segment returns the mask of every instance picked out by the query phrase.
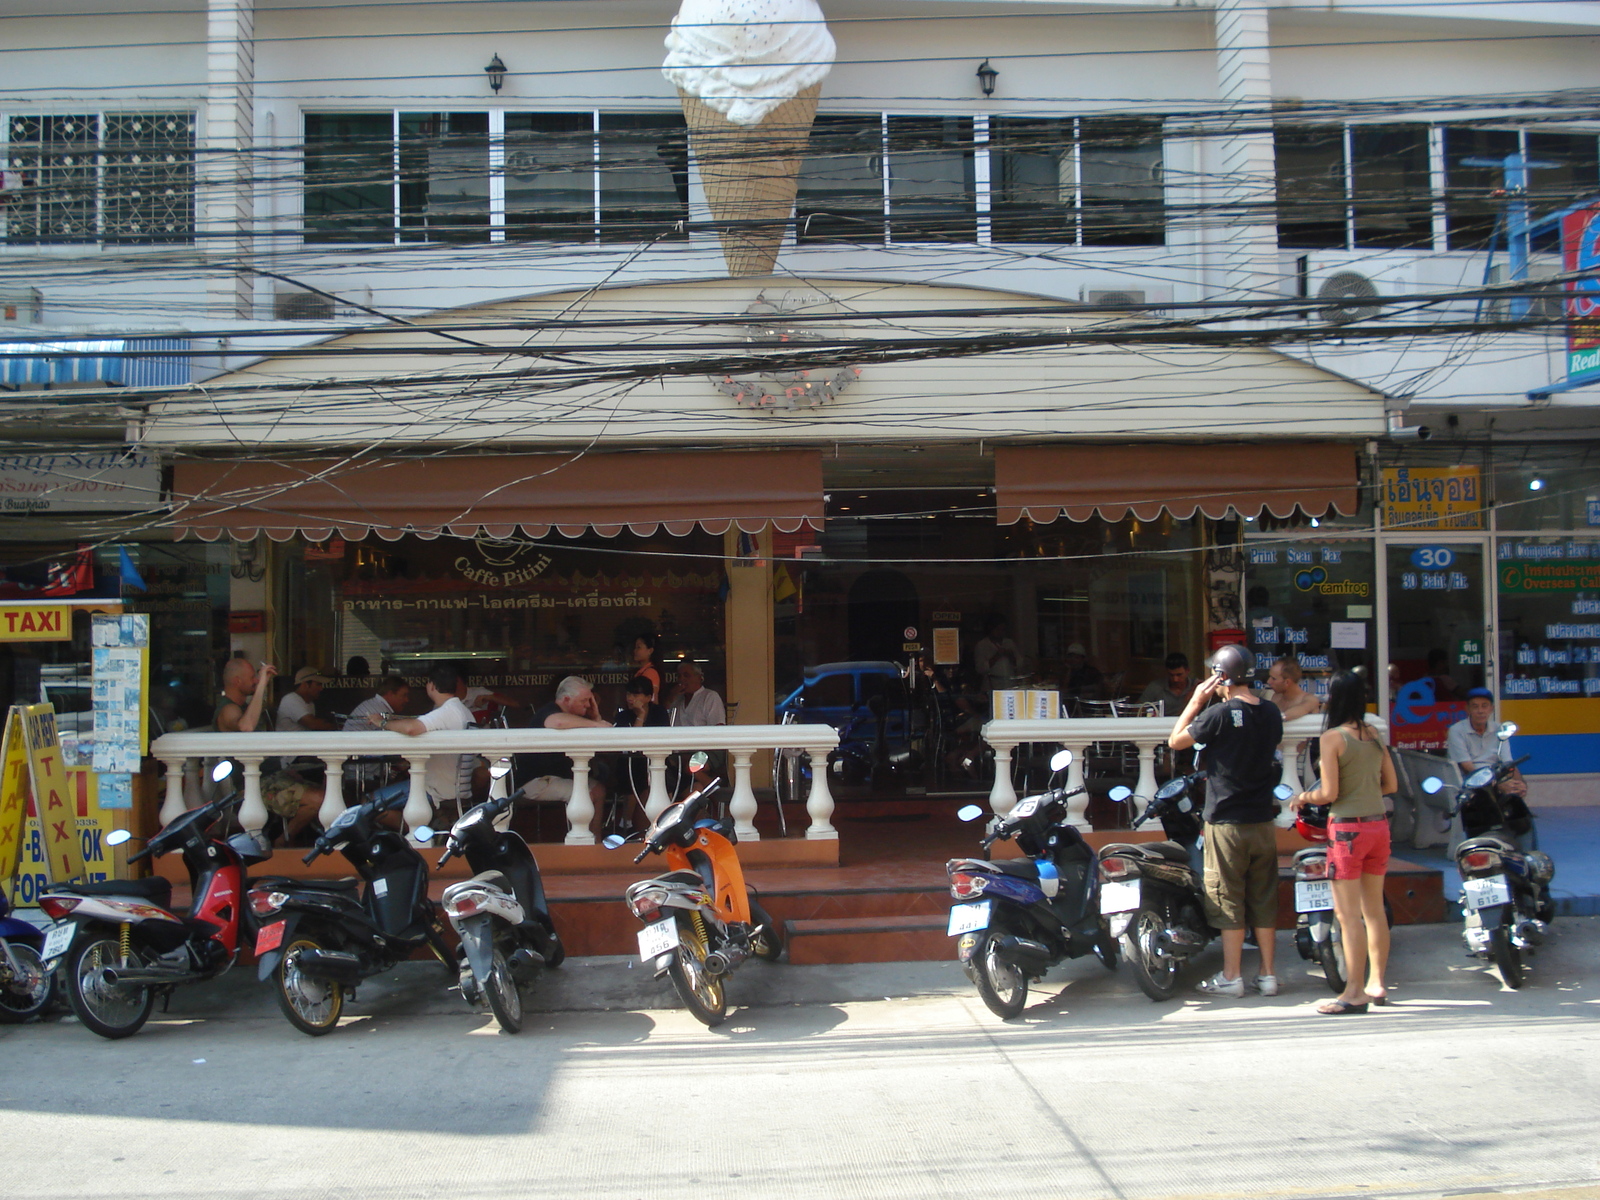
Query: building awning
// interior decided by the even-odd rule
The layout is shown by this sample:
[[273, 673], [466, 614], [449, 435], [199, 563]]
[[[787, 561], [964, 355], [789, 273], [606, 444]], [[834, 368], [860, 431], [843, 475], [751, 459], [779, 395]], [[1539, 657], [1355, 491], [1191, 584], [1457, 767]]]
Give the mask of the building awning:
[[279, 542], [298, 534], [316, 542], [335, 535], [357, 540], [371, 532], [390, 541], [409, 534], [430, 538], [441, 534], [543, 537], [553, 528], [571, 537], [590, 529], [610, 537], [625, 528], [646, 536], [661, 528], [682, 536], [697, 527], [716, 534], [734, 527], [753, 533], [770, 524], [785, 532], [823, 524], [821, 451], [801, 450], [522, 455], [280, 461], [179, 461], [174, 472], [174, 523], [178, 531], [210, 541], [226, 536], [248, 541], [261, 531]]
[[178, 387], [191, 380], [190, 341], [185, 338], [132, 338], [126, 339], [0, 342], [0, 385], [12, 387], [73, 383], [106, 383], [134, 387]]
[[1070, 520], [1085, 521], [1096, 515], [1115, 522], [1131, 513], [1141, 520], [1152, 520], [1164, 510], [1184, 520], [1198, 511], [1216, 520], [1233, 510], [1242, 516], [1257, 516], [1263, 511], [1286, 518], [1297, 508], [1318, 517], [1332, 508], [1348, 516], [1358, 509], [1357, 450], [1352, 445], [1278, 443], [1269, 446], [1245, 444], [1063, 445], [995, 448], [996, 503], [999, 524], [1013, 524], [1025, 517], [1046, 524], [1065, 514]]

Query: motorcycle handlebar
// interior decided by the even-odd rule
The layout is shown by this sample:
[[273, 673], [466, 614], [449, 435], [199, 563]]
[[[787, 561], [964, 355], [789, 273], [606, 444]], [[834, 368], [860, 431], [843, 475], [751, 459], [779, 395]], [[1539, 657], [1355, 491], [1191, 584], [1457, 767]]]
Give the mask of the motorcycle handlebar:
[[447, 841], [444, 851], [437, 861], [437, 867], [443, 867], [456, 853], [455, 843]]
[[142, 861], [151, 857], [154, 852], [153, 848], [147, 845], [146, 848], [130, 856], [127, 861], [130, 865]]
[[302, 862], [307, 865], [311, 863], [324, 852], [323, 848], [319, 845], [314, 845], [308, 854], [303, 857]]

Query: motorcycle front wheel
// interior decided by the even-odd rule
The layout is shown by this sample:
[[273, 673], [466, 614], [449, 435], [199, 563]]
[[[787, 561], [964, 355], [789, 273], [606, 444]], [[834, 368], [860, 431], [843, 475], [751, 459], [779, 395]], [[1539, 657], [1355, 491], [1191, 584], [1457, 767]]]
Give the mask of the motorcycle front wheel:
[[5, 966], [4, 959], [0, 958], [0, 1002], [0, 1023], [20, 1023], [41, 1012], [48, 1006], [54, 997], [55, 983], [54, 974], [45, 971], [39, 952], [31, 945], [14, 941], [9, 943], [10, 954], [21, 972], [15, 973]]
[[983, 934], [972, 955], [977, 989], [986, 1006], [996, 1015], [1004, 1019], [1011, 1019], [1020, 1014], [1026, 1003], [1028, 988], [1027, 976], [1016, 966], [1005, 962], [998, 957], [996, 944], [997, 936], [993, 931]]
[[522, 1029], [523, 1013], [521, 996], [502, 949], [495, 948], [488, 977], [484, 985], [484, 993], [498, 1023], [507, 1033], [516, 1034]]
[[1167, 926], [1161, 912], [1143, 907], [1137, 913], [1125, 937], [1127, 942], [1126, 956], [1133, 966], [1136, 983], [1147, 997], [1156, 1002], [1170, 1000], [1177, 991], [1181, 962], [1177, 957], [1161, 951], [1159, 939]]
[[681, 914], [675, 915], [680, 944], [669, 969], [669, 975], [679, 997], [695, 1018], [710, 1028], [720, 1024], [726, 1017], [726, 1001], [724, 979], [709, 975], [705, 967], [707, 948], [704, 938], [689, 917]]
[[1490, 941], [1492, 957], [1506, 986], [1514, 990], [1519, 989], [1524, 981], [1524, 967], [1520, 948], [1512, 941], [1512, 931], [1510, 925], [1502, 924], [1491, 930]]
[[302, 952], [325, 948], [312, 938], [301, 936], [284, 948], [283, 956], [274, 973], [275, 990], [280, 1009], [293, 1026], [309, 1036], [322, 1036], [334, 1029], [341, 1014], [344, 994], [342, 984], [307, 977], [299, 970], [299, 957]]
[[[69, 1003], [78, 1019], [91, 1031], [104, 1038], [119, 1039], [135, 1034], [147, 1020], [153, 1008], [154, 994], [149, 987], [108, 984], [104, 978], [104, 971], [122, 963], [118, 942], [115, 938], [91, 938], [80, 943], [68, 956], [66, 970]], [[143, 965], [140, 950], [130, 949], [129, 965]]]

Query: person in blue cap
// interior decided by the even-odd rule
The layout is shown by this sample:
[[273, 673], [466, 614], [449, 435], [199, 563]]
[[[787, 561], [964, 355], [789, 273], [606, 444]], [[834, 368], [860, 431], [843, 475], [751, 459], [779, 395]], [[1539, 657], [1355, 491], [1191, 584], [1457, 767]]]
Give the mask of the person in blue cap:
[[[1447, 757], [1456, 764], [1464, 777], [1481, 768], [1513, 760], [1508, 740], [1499, 740], [1494, 716], [1494, 697], [1486, 687], [1474, 687], [1466, 693], [1467, 717], [1451, 726], [1447, 733]], [[1514, 768], [1502, 782], [1499, 790], [1506, 795], [1526, 796], [1526, 784], [1519, 771]]]

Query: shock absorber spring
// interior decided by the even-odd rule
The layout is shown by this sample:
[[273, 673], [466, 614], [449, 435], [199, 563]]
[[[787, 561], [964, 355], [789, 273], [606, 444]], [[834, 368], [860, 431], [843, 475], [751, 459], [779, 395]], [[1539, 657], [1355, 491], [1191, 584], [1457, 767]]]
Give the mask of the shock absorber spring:
[[121, 960], [121, 965], [125, 965], [129, 962], [131, 935], [131, 923], [124, 922], [119, 925], [119, 952]]
[[696, 909], [691, 911], [690, 918], [703, 953], [709, 947], [709, 941], [702, 914]]

